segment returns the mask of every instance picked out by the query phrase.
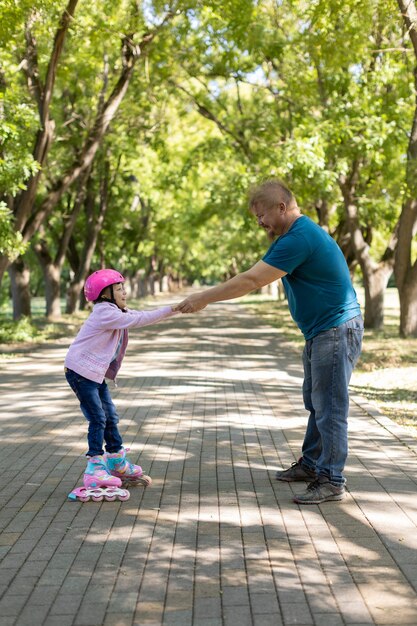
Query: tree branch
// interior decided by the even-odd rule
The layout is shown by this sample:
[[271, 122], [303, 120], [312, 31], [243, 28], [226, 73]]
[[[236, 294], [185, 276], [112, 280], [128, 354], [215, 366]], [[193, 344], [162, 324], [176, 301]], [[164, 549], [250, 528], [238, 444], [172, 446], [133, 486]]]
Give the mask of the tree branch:
[[250, 156], [250, 151], [249, 147], [245, 141], [219, 120], [217, 116], [203, 104], [202, 105], [191, 92], [181, 85], [170, 79], [170, 84], [187, 95], [195, 104], [198, 113], [207, 119], [214, 122], [223, 133], [230, 136], [243, 152], [248, 159]]
[[174, 17], [174, 12], [169, 12], [161, 23], [153, 30], [144, 34], [139, 44], [134, 43], [133, 35], [125, 36], [122, 41], [123, 66], [118, 80], [104, 105], [99, 107], [94, 125], [87, 137], [79, 157], [68, 170], [66, 174], [58, 181], [53, 186], [51, 191], [41, 204], [38, 211], [33, 213], [23, 229], [23, 240], [28, 241], [37, 230], [40, 225], [57, 204], [63, 195], [69, 188], [91, 165], [104, 136], [124, 97], [130, 83], [136, 61], [142, 54], [168, 20]]
[[[55, 37], [46, 75], [45, 86], [41, 87], [37, 65], [36, 45], [30, 33], [30, 23], [28, 27], [27, 38], [29, 49], [28, 65], [26, 70], [33, 81], [33, 87], [39, 100], [38, 104], [39, 108], [40, 128], [37, 134], [33, 155], [34, 159], [42, 166], [45, 162], [53, 138], [55, 126], [53, 121], [49, 119], [49, 110], [59, 61], [70, 22], [73, 16], [78, 0], [69, 0], [68, 4], [61, 17], [61, 22]], [[36, 192], [41, 175], [41, 169], [30, 178], [26, 188], [16, 200], [15, 205], [15, 219], [16, 229], [20, 231], [24, 229], [33, 207]]]
[[26, 54], [26, 58], [22, 64], [22, 68], [26, 76], [29, 92], [34, 98], [38, 106], [39, 114], [41, 117], [41, 111], [43, 96], [43, 86], [39, 75], [39, 71], [37, 49], [37, 44], [32, 32], [32, 26], [35, 21], [35, 11], [33, 11], [25, 26]]
[[58, 65], [63, 50], [64, 42], [78, 2], [78, 0], [69, 0], [68, 4], [61, 17], [61, 22], [54, 39], [54, 43], [46, 75], [44, 90], [44, 95], [41, 112], [41, 122], [42, 124], [49, 118], [49, 109], [54, 87]]
[[414, 53], [417, 59], [417, 10], [415, 5], [414, 0], [397, 0], [398, 4], [408, 31], [409, 36], [414, 49]]

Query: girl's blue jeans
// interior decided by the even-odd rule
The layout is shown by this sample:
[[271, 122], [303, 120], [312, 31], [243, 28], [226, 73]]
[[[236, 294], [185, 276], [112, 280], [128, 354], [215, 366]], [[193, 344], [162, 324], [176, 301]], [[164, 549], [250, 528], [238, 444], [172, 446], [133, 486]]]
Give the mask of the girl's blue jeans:
[[118, 428], [119, 417], [110, 395], [110, 393], [106, 382], [97, 383], [86, 378], [67, 368], [65, 373], [67, 381], [79, 400], [81, 409], [88, 422], [88, 448], [87, 456], [104, 455], [103, 445], [105, 441], [107, 453], [114, 453], [120, 451], [122, 447], [122, 440]]
[[301, 464], [316, 471], [318, 477], [324, 477], [336, 485], [344, 485], [346, 481], [342, 474], [348, 454], [348, 422], [349, 400], [348, 385], [355, 365], [360, 355], [364, 330], [362, 317], [358, 316], [337, 327], [320, 333], [306, 342], [303, 354], [304, 375], [303, 396], [305, 407], [310, 414], [302, 448], [302, 457]]

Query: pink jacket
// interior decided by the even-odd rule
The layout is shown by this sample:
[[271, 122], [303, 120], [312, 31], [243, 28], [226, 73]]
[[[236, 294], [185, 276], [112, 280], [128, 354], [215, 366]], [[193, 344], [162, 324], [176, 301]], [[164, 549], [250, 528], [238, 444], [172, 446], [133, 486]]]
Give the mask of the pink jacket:
[[[128, 328], [139, 327], [152, 324], [172, 315], [176, 314], [168, 305], [151, 311], [127, 310], [123, 313], [116, 304], [102, 302], [94, 305], [92, 312], [81, 328], [74, 341], [69, 348], [65, 361], [65, 366], [88, 379], [100, 383], [106, 378], [115, 379], [125, 354], [128, 341]], [[121, 346], [115, 360], [112, 360], [122, 339]]]

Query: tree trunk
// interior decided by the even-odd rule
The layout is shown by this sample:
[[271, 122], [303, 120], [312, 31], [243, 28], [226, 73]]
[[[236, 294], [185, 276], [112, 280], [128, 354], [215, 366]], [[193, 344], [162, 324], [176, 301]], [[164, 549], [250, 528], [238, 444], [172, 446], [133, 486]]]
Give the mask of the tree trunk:
[[133, 297], [137, 298], [141, 298], [146, 297], [149, 293], [147, 278], [143, 269], [141, 269], [136, 271], [136, 272], [132, 279], [132, 293]]
[[79, 311], [81, 307], [83, 296], [83, 288], [91, 266], [91, 260], [95, 249], [96, 241], [90, 241], [86, 249], [84, 252], [82, 260], [75, 274], [74, 278], [71, 282], [67, 290], [66, 299], [66, 314], [73, 314]]
[[384, 302], [385, 290], [389, 279], [393, 272], [395, 251], [398, 240], [397, 233], [399, 228], [395, 228], [383, 256], [379, 262], [374, 261], [370, 255], [370, 233], [368, 232], [365, 237], [359, 224], [359, 211], [356, 202], [356, 187], [358, 183], [361, 164], [357, 159], [352, 165], [349, 175], [339, 177], [339, 183], [344, 201], [346, 221], [351, 237], [351, 243], [356, 259], [360, 266], [364, 282], [365, 294], [365, 307], [364, 324], [366, 328], [380, 330], [384, 323]]
[[56, 262], [52, 259], [45, 241], [42, 240], [33, 246], [34, 251], [39, 261], [41, 267], [44, 280], [45, 292], [45, 302], [46, 306], [45, 313], [47, 317], [51, 319], [53, 318], [57, 319], [61, 317], [60, 294], [60, 286], [61, 270], [62, 264]]
[[[398, 244], [395, 263], [395, 273], [397, 286], [399, 291], [400, 305], [400, 335], [404, 337], [417, 335], [417, 260], [412, 263], [412, 242], [417, 226], [417, 64], [414, 68], [414, 84], [415, 106], [407, 153], [406, 182], [407, 183], [405, 200], [403, 204], [399, 221]], [[409, 36], [413, 47], [415, 60], [417, 61], [417, 10], [414, 0], [397, 0]]]
[[[412, 239], [416, 232], [417, 220], [417, 200], [408, 199], [403, 206], [400, 218], [399, 235], [399, 244], [396, 257], [395, 273], [396, 281], [399, 293], [400, 307], [400, 335], [403, 337], [417, 337], [417, 260], [411, 265], [412, 251]], [[416, 106], [415, 117], [415, 123], [417, 128], [417, 108]], [[417, 167], [417, 159], [413, 161], [413, 165]], [[417, 146], [417, 132], [416, 134], [416, 148]], [[415, 191], [417, 194], [417, 185]]]
[[400, 335], [403, 337], [417, 337], [417, 281], [411, 281], [404, 284], [403, 287], [399, 293], [400, 301]]
[[96, 247], [99, 233], [102, 227], [104, 219], [109, 203], [109, 174], [110, 168], [108, 160], [106, 159], [100, 182], [100, 204], [96, 216], [94, 207], [96, 199], [95, 195], [94, 182], [92, 177], [88, 178], [85, 200], [85, 208], [87, 215], [87, 231], [84, 241], [83, 249], [79, 259], [79, 264], [77, 268], [73, 268], [75, 275], [67, 291], [66, 306], [66, 313], [73, 314], [79, 310], [82, 296], [82, 290], [87, 276], [90, 270], [91, 264]]
[[21, 257], [19, 257], [9, 266], [8, 270], [11, 282], [11, 288], [13, 304], [13, 319], [16, 321], [24, 317], [30, 317], [31, 315], [30, 273], [29, 269]]
[[150, 277], [151, 283], [151, 292], [154, 296], [159, 294], [160, 292], [160, 275], [156, 274]]
[[367, 270], [363, 271], [363, 276], [365, 296], [365, 309], [364, 322], [365, 328], [381, 330], [384, 324], [384, 306], [385, 292], [389, 279], [392, 274], [392, 267], [384, 264], [373, 270]]
[[46, 316], [50, 319], [58, 319], [61, 317], [60, 288], [61, 268], [53, 263], [44, 267], [45, 286]]
[[336, 211], [336, 204], [329, 205], [328, 200], [318, 199], [315, 204], [315, 208], [319, 224], [326, 232], [330, 232], [329, 223], [331, 215]]
[[81, 302], [81, 294], [84, 284], [85, 280], [84, 279], [80, 280], [73, 280], [67, 290], [66, 299], [66, 314], [73, 314], [80, 310]]
[[32, 246], [41, 266], [44, 279], [45, 288], [46, 310], [46, 316], [51, 319], [61, 318], [60, 288], [62, 268], [64, 263], [70, 240], [81, 208], [85, 200], [85, 176], [79, 182], [79, 187], [74, 202], [72, 203], [70, 194], [68, 197], [66, 215], [63, 219], [63, 228], [60, 237], [55, 237], [57, 245], [57, 251], [53, 258], [49, 250], [46, 240], [42, 239]]

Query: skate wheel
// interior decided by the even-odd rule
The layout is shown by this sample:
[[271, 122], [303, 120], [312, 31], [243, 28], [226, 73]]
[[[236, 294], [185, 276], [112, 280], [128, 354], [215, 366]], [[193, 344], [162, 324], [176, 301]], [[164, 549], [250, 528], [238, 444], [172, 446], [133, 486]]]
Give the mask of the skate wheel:
[[144, 474], [142, 476], [138, 477], [135, 478], [131, 477], [127, 479], [123, 482], [123, 487], [128, 487], [141, 486], [146, 487], [151, 486], [152, 482], [152, 481], [151, 477]]
[[75, 501], [88, 502], [90, 499], [94, 502], [102, 502], [103, 500], [111, 502], [118, 500], [124, 501], [129, 499], [130, 495], [129, 491], [118, 487], [94, 488], [89, 488], [81, 487], [74, 490], [67, 496], [70, 500]]
[[139, 480], [139, 484], [141, 484], [145, 487], [148, 487], [152, 485], [152, 481], [151, 477], [146, 475], [142, 475]]

